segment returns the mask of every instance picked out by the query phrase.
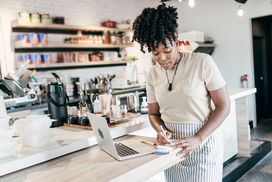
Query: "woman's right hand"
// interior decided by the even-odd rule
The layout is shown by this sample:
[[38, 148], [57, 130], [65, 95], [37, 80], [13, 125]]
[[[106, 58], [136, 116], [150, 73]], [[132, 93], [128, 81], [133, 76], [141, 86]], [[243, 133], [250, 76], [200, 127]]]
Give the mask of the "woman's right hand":
[[159, 145], [164, 145], [172, 143], [170, 141], [170, 139], [172, 135], [172, 133], [168, 131], [162, 132], [164, 131], [161, 131], [157, 133], [157, 141]]

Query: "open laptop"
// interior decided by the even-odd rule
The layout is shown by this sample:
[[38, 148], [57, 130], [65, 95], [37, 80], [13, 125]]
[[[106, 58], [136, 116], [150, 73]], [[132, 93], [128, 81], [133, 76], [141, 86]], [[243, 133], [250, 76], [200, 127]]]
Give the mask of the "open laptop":
[[118, 160], [123, 160], [135, 157], [146, 155], [152, 153], [154, 153], [155, 149], [155, 147], [144, 143], [140, 140], [123, 140], [120, 142], [113, 142], [113, 140], [111, 136], [110, 131], [105, 118], [103, 117], [98, 116], [94, 114], [88, 113], [88, 117], [89, 119], [95, 136], [99, 147], [104, 151], [113, 157]]

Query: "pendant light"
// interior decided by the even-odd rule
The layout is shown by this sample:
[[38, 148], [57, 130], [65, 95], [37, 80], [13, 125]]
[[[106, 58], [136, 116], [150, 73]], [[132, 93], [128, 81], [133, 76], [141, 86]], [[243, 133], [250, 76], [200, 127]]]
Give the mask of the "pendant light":
[[242, 8], [242, 4], [244, 4], [248, 1], [246, 0], [234, 0], [239, 3], [239, 7], [238, 10], [237, 15], [241, 17], [244, 15], [244, 12]]
[[239, 5], [239, 9], [238, 10], [237, 15], [241, 17], [244, 15], [244, 12], [242, 8], [242, 5]]
[[244, 4], [248, 1], [246, 0], [234, 0], [237, 2], [241, 4]]
[[188, 2], [188, 6], [191, 8], [195, 7], [195, 0], [189, 0]]

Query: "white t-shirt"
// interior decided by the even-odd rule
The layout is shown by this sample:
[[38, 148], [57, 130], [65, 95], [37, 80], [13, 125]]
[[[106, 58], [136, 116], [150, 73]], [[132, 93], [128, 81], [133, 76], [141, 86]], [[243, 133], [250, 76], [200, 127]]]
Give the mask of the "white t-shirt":
[[[158, 63], [152, 66], [147, 75], [146, 86], [148, 103], [158, 103], [160, 108], [161, 118], [164, 122], [173, 123], [185, 122], [194, 123], [204, 123], [208, 118], [212, 110], [211, 105], [211, 98], [208, 93], [208, 91], [216, 90], [225, 86], [225, 82], [220, 72], [213, 59], [210, 55], [202, 53], [183, 53], [183, 57], [180, 62], [172, 85], [172, 91], [168, 90], [169, 85], [165, 71]], [[175, 69], [167, 70], [169, 82], [172, 82]]]

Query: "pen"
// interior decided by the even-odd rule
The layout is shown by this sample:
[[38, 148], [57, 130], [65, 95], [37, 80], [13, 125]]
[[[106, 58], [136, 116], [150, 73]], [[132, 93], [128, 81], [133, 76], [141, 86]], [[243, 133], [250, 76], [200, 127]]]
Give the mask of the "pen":
[[141, 141], [142, 143], [154, 146], [156, 146], [156, 144], [152, 142], [148, 141]]
[[171, 143], [171, 142], [168, 137], [167, 134], [167, 130], [166, 132], [161, 124], [160, 127], [162, 131], [161, 132], [165, 135], [167, 142]]
[[166, 135], [166, 131], [164, 129], [162, 125], [160, 125], [160, 129], [162, 130], [162, 133]]

